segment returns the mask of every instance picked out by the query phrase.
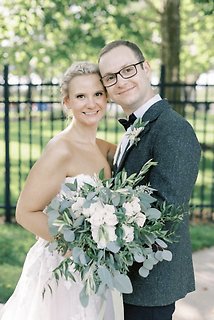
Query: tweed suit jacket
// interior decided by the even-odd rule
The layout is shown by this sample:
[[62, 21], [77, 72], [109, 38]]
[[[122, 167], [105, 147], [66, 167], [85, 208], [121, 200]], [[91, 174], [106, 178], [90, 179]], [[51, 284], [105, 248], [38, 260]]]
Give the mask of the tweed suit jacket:
[[[124, 167], [129, 175], [135, 172], [139, 172], [143, 164], [150, 159], [158, 162], [157, 166], [151, 168], [144, 178], [143, 184], [150, 182], [151, 186], [158, 190], [156, 197], [160, 200], [166, 201], [171, 204], [182, 205], [187, 208], [197, 176], [200, 157], [200, 145], [192, 128], [186, 120], [172, 109], [166, 100], [161, 100], [154, 104], [143, 116], [143, 120], [149, 122], [139, 136], [140, 140], [137, 145], [132, 145], [123, 155], [118, 167], [115, 168], [115, 173], [120, 172]], [[146, 306], [161, 306], [170, 304], [183, 297], [188, 293], [195, 289], [191, 244], [189, 236], [189, 223], [188, 214], [186, 214], [183, 221], [176, 232], [179, 237], [177, 242], [169, 245], [169, 249], [172, 251], [173, 257], [171, 262], [163, 261], [154, 266], [153, 270], [147, 278], [143, 278], [138, 274], [139, 264], [134, 264], [130, 269], [130, 276], [133, 286], [133, 294], [124, 294], [124, 302], [135, 305]]]

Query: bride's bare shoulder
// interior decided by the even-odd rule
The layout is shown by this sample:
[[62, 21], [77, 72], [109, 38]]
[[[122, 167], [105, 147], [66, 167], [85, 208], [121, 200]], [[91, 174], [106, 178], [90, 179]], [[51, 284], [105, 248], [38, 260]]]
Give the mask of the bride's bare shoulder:
[[60, 133], [55, 136], [48, 142], [43, 151], [42, 157], [47, 156], [56, 159], [62, 158], [66, 159], [66, 158], [71, 156], [72, 150], [72, 144], [71, 144], [63, 133], [60, 132]]

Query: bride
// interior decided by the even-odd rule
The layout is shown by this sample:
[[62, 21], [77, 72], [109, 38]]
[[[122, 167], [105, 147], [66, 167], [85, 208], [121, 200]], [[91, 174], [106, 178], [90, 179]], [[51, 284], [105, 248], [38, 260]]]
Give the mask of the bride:
[[97, 65], [87, 62], [80, 62], [72, 65], [66, 72], [62, 80], [61, 89], [63, 103], [72, 114], [72, 120], [69, 126], [50, 140], [42, 154], [31, 170], [26, 181], [24, 189], [21, 193], [17, 204], [16, 217], [18, 223], [38, 237], [37, 241], [28, 253], [19, 282], [13, 294], [4, 307], [0, 316], [0, 320], [93, 320], [97, 319], [104, 320], [116, 320], [123, 319], [123, 313], [121, 309], [116, 310], [113, 295], [108, 291], [104, 316], [101, 312], [103, 302], [99, 296], [91, 296], [87, 308], [83, 308], [78, 297], [82, 287], [81, 282], [70, 282], [60, 278], [58, 285], [53, 280], [51, 284], [52, 293], [47, 291], [44, 295], [42, 294], [46, 283], [52, 275], [52, 271], [59, 263], [64, 258], [57, 253], [50, 253], [46, 245], [53, 240], [49, 232], [47, 217], [44, 210], [54, 196], [59, 193], [62, 184], [66, 178], [73, 179], [79, 176], [98, 174], [104, 168], [105, 177], [109, 178], [111, 174], [111, 166], [116, 146], [96, 137], [97, 127], [106, 110], [107, 97], [105, 89], [102, 85]]

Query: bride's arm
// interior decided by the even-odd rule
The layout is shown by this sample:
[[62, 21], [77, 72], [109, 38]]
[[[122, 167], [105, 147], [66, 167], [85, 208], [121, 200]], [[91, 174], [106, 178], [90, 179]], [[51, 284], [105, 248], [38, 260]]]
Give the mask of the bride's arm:
[[48, 229], [48, 220], [43, 211], [55, 195], [59, 192], [61, 184], [64, 180], [66, 176], [67, 158], [66, 150], [62, 150], [62, 148], [55, 146], [46, 148], [41, 157], [35, 164], [30, 171], [23, 189], [18, 200], [16, 210], [16, 219], [19, 224], [34, 234], [48, 241], [53, 240]]
[[112, 169], [113, 166], [113, 163], [114, 157], [117, 147], [117, 145], [116, 144], [108, 143], [108, 149], [107, 158], [109, 163]]
[[113, 161], [117, 146], [118, 145], [109, 142], [105, 140], [99, 139], [97, 139], [97, 142], [99, 147], [101, 151], [104, 155], [110, 166], [112, 169], [113, 163]]

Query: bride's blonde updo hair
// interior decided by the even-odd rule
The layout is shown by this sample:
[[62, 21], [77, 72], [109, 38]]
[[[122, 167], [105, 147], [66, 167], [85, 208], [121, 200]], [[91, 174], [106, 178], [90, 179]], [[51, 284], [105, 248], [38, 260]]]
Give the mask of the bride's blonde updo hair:
[[70, 82], [75, 76], [91, 74], [98, 74], [101, 78], [99, 70], [98, 65], [87, 61], [80, 61], [74, 63], [68, 68], [63, 77], [61, 83], [60, 87], [60, 91], [62, 96], [62, 101], [64, 102], [67, 97], [68, 99], [69, 95], [69, 86]]

